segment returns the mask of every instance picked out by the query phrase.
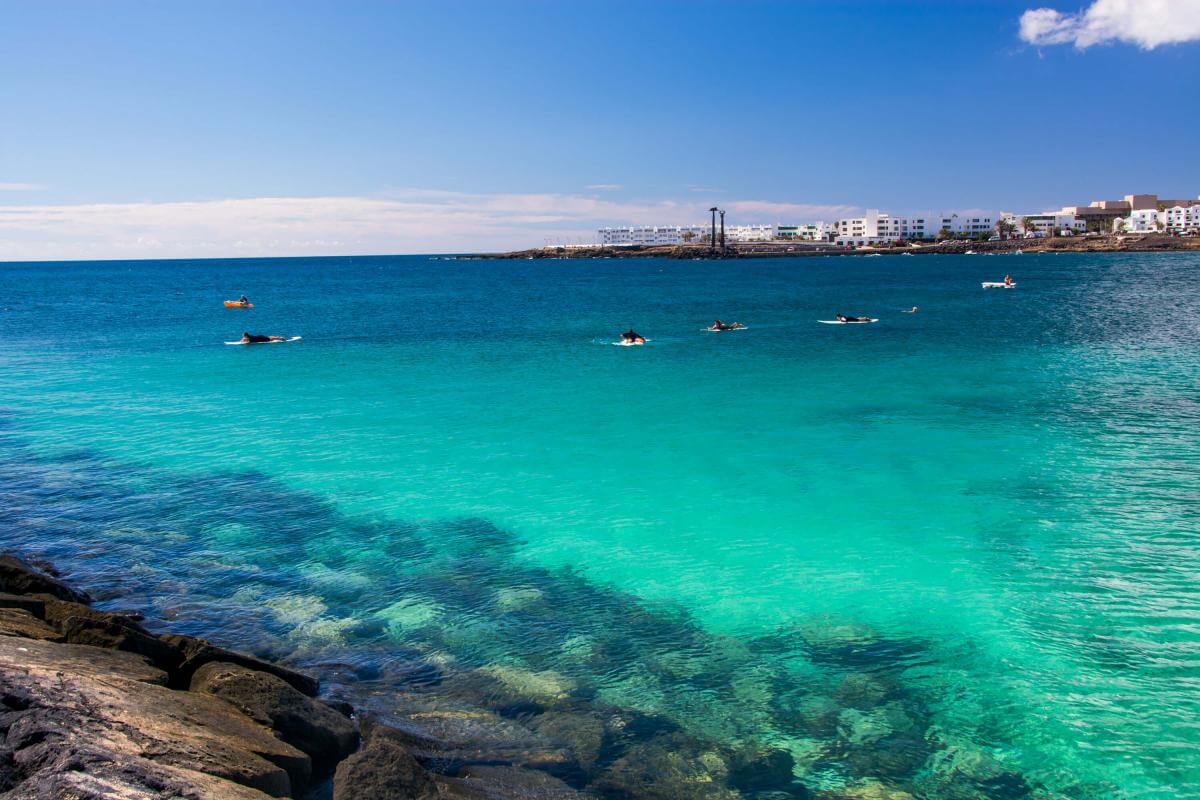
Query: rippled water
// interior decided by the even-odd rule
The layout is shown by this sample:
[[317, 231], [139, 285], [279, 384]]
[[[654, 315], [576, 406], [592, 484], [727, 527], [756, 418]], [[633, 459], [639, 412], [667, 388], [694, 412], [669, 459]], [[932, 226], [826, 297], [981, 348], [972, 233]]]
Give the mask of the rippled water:
[[[1200, 797], [1200, 305], [1196, 255], [1070, 255], [701, 262], [647, 261], [449, 262], [404, 258], [0, 265], [0, 544], [54, 558], [114, 606], [136, 606], [183, 629], [320, 668], [337, 691], [386, 711], [393, 691], [476, 699], [530, 726], [562, 702], [636, 710], [655, 722], [647, 740], [673, 729], [732, 748], [773, 748], [790, 754], [797, 793], [879, 779], [923, 797]], [[303, 336], [301, 342], [257, 348], [224, 347], [243, 330]], [[881, 317], [873, 326], [818, 326], [837, 311]], [[607, 745], [585, 768], [600, 774], [633, 740]], [[747, 322], [749, 330], [717, 335], [701, 331], [715, 316]], [[609, 346], [629, 324], [651, 339], [644, 349]], [[724, 773], [718, 782], [748, 797], [766, 789]], [[1018, 291], [982, 292], [978, 283], [1015, 275]], [[257, 304], [249, 313], [220, 307], [243, 291]]]

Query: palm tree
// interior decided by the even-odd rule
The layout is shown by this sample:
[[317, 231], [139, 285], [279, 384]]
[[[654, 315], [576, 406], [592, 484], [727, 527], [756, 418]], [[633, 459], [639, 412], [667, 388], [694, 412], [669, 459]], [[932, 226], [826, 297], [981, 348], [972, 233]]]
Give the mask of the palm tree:
[[1015, 231], [1015, 226], [1011, 220], [1007, 218], [1001, 218], [996, 224], [997, 235], [1002, 239], [1009, 239]]
[[685, 244], [689, 244], [696, 235], [694, 231], [687, 230], [681, 234], [681, 238]]
[[1034, 232], [1035, 228], [1035, 224], [1030, 217], [1027, 216], [1022, 218], [1021, 226], [1024, 233], [1028, 234]]

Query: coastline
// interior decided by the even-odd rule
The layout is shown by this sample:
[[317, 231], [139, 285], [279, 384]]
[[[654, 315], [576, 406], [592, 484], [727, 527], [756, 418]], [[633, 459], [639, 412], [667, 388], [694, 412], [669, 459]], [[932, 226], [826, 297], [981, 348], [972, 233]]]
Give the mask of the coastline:
[[726, 260], [750, 258], [800, 258], [830, 256], [1000, 254], [1023, 253], [1064, 253], [1200, 252], [1200, 237], [1182, 238], [1156, 234], [1089, 237], [1082, 236], [1041, 239], [1012, 239], [1000, 241], [981, 241], [949, 240], [944, 242], [889, 246], [849, 248], [826, 243], [788, 242], [734, 243], [723, 254], [712, 251], [706, 245], [610, 246], [545, 247], [499, 253], [484, 253], [460, 256], [455, 260], [655, 258], [683, 260]]

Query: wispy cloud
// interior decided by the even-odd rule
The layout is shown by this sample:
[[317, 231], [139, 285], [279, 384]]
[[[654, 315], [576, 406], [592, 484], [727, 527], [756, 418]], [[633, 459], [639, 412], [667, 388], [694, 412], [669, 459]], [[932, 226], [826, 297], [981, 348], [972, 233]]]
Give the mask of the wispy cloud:
[[32, 183], [10, 182], [0, 182], [0, 191], [12, 191], [16, 192], [25, 191], [34, 191], [44, 189], [42, 185]]
[[1036, 46], [1073, 43], [1079, 49], [1116, 41], [1130, 43], [1150, 51], [1158, 46], [1200, 40], [1200, 0], [1095, 0], [1089, 7], [1078, 13], [1064, 13], [1048, 7], [1026, 10], [1020, 18], [1020, 39]]
[[[267, 197], [202, 201], [115, 203], [67, 205], [0, 205], [0, 260], [45, 259], [142, 258], [449, 252], [500, 250], [542, 245], [547, 240], [593, 242], [597, 226], [642, 223], [665, 224], [699, 224], [708, 218], [707, 204], [669, 200], [623, 202], [592, 196], [568, 194], [482, 194], [406, 189], [375, 197]], [[826, 220], [853, 210], [850, 206], [783, 203], [736, 199], [725, 204], [733, 223]]]
[[596, 184], [591, 184], [584, 187], [589, 190], [600, 191], [614, 191], [622, 189], [623, 185], [619, 184], [605, 183], [600, 183]]

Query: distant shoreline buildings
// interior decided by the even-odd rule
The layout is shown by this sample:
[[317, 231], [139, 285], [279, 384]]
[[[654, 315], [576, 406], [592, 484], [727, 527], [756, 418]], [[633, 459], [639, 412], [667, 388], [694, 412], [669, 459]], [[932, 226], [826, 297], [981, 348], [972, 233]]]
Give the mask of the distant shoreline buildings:
[[[1033, 238], [1116, 232], [1161, 232], [1174, 235], [1200, 235], [1200, 199], [1160, 199], [1155, 194], [1135, 194], [1116, 200], [1094, 201], [1086, 206], [1067, 206], [1058, 211], [1024, 214], [978, 211], [897, 216], [870, 209], [858, 217], [801, 224], [775, 224], [733, 225], [725, 228], [726, 241], [736, 243], [779, 241], [829, 242], [844, 246], [878, 245], [907, 241], [928, 241], [943, 239]], [[597, 230], [597, 243], [610, 246], [706, 244], [711, 237], [709, 225], [687, 226], [648, 226], [604, 227]]]

